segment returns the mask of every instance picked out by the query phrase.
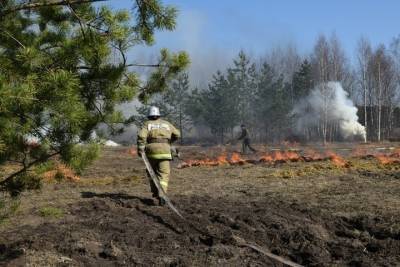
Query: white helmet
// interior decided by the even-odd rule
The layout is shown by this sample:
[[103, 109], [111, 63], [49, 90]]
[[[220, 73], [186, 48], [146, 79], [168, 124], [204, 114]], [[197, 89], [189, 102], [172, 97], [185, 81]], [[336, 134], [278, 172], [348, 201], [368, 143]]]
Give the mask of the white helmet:
[[161, 116], [160, 113], [159, 108], [155, 106], [151, 106], [149, 110], [148, 117], [157, 117], [155, 116], [159, 117]]

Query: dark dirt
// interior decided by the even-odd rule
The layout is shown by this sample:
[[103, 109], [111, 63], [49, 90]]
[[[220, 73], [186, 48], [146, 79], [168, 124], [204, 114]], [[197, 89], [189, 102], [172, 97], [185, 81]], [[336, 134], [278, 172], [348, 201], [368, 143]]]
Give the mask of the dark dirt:
[[[400, 266], [400, 220], [399, 216], [400, 180], [392, 173], [398, 173], [397, 167], [392, 170], [372, 169], [360, 171], [356, 169], [343, 171], [322, 166], [324, 175], [319, 172], [296, 176], [289, 180], [275, 175], [286, 167], [255, 166], [249, 165], [212, 168], [202, 167], [175, 171], [170, 190], [170, 196], [187, 221], [182, 221], [168, 208], [154, 205], [144, 180], [129, 184], [125, 181], [129, 175], [126, 169], [136, 170], [139, 177], [145, 176], [137, 159], [134, 164], [120, 149], [106, 152], [103, 158], [82, 178], [82, 182], [94, 175], [107, 180], [110, 173], [111, 158], [118, 157], [118, 168], [125, 168], [125, 175], [120, 172], [108, 184], [74, 185], [70, 194], [72, 199], [66, 203], [52, 202], [62, 206], [67, 214], [61, 219], [44, 221], [40, 223], [17, 223], [12, 227], [5, 227], [0, 233], [0, 266], [234, 266], [283, 266], [264, 255], [237, 243], [235, 237], [239, 237], [283, 257], [306, 266]], [[289, 170], [303, 169], [309, 163], [292, 164]], [[71, 185], [59, 185], [57, 191], [71, 190]], [[102, 161], [107, 161], [106, 168], [102, 174]], [[373, 164], [364, 162], [362, 166]]]
[[85, 266], [125, 265], [200, 266], [210, 265], [241, 266], [259, 266], [272, 265], [271, 260], [264, 256], [247, 248], [240, 248], [233, 237], [239, 236], [249, 242], [267, 248], [271, 248], [271, 252], [288, 258], [303, 265], [314, 266], [350, 265], [355, 266], [399, 265], [400, 232], [392, 232], [384, 226], [390, 218], [374, 217], [333, 217], [313, 212], [294, 203], [289, 206], [285, 203], [268, 200], [256, 202], [228, 202], [223, 199], [214, 199], [203, 197], [181, 197], [176, 199], [178, 207], [190, 221], [192, 225], [182, 222], [166, 208], [151, 206], [151, 200], [122, 194], [97, 194], [85, 192], [81, 195], [92, 200], [78, 203], [70, 208], [70, 218], [55, 224], [43, 224], [36, 228], [24, 227], [11, 234], [18, 235], [19, 241], [15, 243], [15, 236], [10, 236], [6, 239], [11, 241], [8, 245], [1, 247], [0, 253], [8, 258], [9, 265], [24, 263], [23, 250], [39, 251], [45, 249], [72, 259], [70, 264]]

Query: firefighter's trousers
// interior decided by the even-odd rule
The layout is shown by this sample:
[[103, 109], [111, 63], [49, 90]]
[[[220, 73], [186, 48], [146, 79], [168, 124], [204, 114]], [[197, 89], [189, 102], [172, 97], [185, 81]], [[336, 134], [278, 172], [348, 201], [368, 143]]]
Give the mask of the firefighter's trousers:
[[[149, 158], [149, 161], [155, 173], [157, 178], [159, 181], [161, 186], [166, 193], [168, 189], [169, 178], [170, 174], [170, 160], [162, 159], [153, 159]], [[157, 188], [151, 179], [149, 174], [148, 174], [150, 182], [151, 191], [154, 197], [159, 197], [159, 194]]]

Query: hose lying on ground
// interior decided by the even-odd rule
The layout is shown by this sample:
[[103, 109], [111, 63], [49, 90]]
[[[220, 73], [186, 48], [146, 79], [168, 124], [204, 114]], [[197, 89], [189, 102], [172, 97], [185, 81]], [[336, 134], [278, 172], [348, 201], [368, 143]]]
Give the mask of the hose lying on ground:
[[[220, 239], [220, 238], [212, 235], [199, 229], [193, 224], [183, 217], [182, 215], [172, 203], [166, 194], [159, 182], [152, 167], [151, 166], [146, 155], [143, 152], [142, 157], [150, 176], [157, 188], [161, 195], [164, 199], [170, 208], [185, 222], [191, 227], [198, 232], [202, 234], [216, 239]], [[281, 263], [291, 267], [301, 267], [303, 266], [296, 263], [274, 254], [267, 250], [257, 245], [251, 244], [246, 241], [242, 238], [238, 236], [232, 236], [237, 244], [242, 247], [247, 247], [252, 249], [258, 252], [263, 254], [271, 259], [275, 260]]]

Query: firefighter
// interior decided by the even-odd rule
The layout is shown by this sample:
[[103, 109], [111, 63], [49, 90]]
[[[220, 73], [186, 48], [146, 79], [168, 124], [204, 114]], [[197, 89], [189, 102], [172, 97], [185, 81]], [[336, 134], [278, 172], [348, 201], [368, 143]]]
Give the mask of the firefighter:
[[[172, 160], [171, 149], [171, 143], [175, 141], [180, 137], [180, 133], [172, 124], [167, 121], [160, 119], [161, 115], [158, 107], [153, 106], [149, 108], [148, 121], [146, 121], [138, 132], [137, 143], [138, 155], [140, 156], [145, 153], [164, 191], [167, 192], [170, 173], [170, 161]], [[150, 185], [152, 194], [154, 198], [158, 199], [160, 205], [165, 205], [165, 200], [160, 196], [156, 186], [150, 178]]]
[[242, 140], [242, 153], [245, 154], [246, 154], [247, 150], [248, 147], [253, 153], [257, 152], [250, 144], [250, 140], [249, 133], [244, 124], [242, 124], [241, 127], [241, 134], [238, 139], [238, 140]]

